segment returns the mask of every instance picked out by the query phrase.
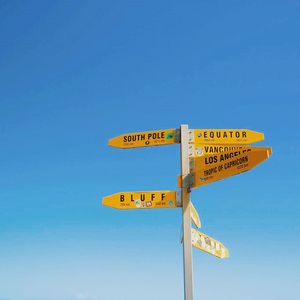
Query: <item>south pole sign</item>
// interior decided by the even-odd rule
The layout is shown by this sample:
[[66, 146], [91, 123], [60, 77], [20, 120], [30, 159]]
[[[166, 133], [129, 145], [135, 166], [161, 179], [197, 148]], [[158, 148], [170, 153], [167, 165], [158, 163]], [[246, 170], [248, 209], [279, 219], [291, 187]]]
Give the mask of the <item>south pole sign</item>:
[[195, 229], [192, 225], [199, 229], [202, 225], [199, 215], [191, 200], [191, 193], [192, 189], [251, 170], [256, 166], [271, 156], [273, 150], [269, 147], [257, 147], [249, 145], [264, 140], [264, 134], [256, 131], [245, 129], [189, 129], [187, 125], [181, 125], [179, 129], [167, 129], [123, 134], [109, 140], [109, 146], [124, 149], [175, 144], [180, 144], [181, 162], [181, 173], [178, 179], [178, 186], [181, 190], [165, 190], [143, 191], [120, 192], [103, 197], [102, 201], [103, 205], [122, 210], [135, 209], [181, 208], [182, 212], [184, 275], [184, 300], [193, 300], [192, 247], [198, 249], [221, 259], [229, 257], [229, 251], [222, 243]]
[[180, 137], [180, 131], [176, 129], [164, 129], [166, 130], [161, 130], [141, 132], [131, 133], [121, 135], [114, 138], [110, 139], [108, 144], [113, 147], [125, 149], [130, 148], [134, 148], [152, 146], [167, 145], [172, 144], [179, 143]]

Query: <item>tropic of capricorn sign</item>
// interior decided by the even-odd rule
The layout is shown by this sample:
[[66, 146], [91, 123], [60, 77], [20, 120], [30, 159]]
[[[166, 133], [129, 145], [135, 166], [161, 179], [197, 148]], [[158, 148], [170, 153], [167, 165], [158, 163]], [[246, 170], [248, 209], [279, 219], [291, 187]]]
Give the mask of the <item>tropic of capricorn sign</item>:
[[102, 204], [108, 206], [119, 209], [140, 209], [163, 208], [182, 208], [183, 236], [184, 271], [184, 300], [193, 300], [192, 259], [192, 246], [203, 251], [220, 258], [225, 258], [229, 256], [229, 251], [222, 243], [193, 228], [192, 223], [198, 228], [202, 228], [200, 218], [190, 199], [191, 189], [248, 171], [270, 157], [273, 150], [269, 147], [261, 147], [247, 146], [250, 144], [264, 140], [264, 134], [246, 129], [195, 129], [189, 130], [187, 125], [181, 125], [180, 129], [171, 129], [131, 133], [125, 134], [108, 140], [110, 146], [124, 149], [131, 148], [176, 144], [180, 144], [181, 150], [181, 174], [178, 178], [178, 186], [182, 189], [178, 191], [163, 190], [159, 191], [122, 192], [103, 197]]

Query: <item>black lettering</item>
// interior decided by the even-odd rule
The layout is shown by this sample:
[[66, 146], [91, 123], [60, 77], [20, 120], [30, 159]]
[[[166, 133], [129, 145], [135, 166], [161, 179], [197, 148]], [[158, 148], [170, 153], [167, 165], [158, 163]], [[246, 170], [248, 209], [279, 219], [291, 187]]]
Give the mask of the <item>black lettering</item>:
[[215, 162], [217, 162], [217, 156], [207, 156], [209, 157], [205, 157], [205, 164], [211, 164]]
[[221, 162], [227, 159], [228, 158], [228, 154], [224, 153], [226, 154], [221, 154], [220, 157], [220, 162]]
[[217, 173], [217, 167], [213, 167], [215, 168], [211, 168], [207, 170], [204, 170], [204, 176], [208, 176], [214, 173]]
[[224, 169], [227, 169], [234, 166], [239, 166], [237, 165], [243, 164], [248, 162], [248, 156], [244, 156], [246, 157], [242, 157], [237, 159], [224, 164]]
[[123, 194], [121, 194], [120, 197], [120, 202], [124, 202], [125, 200], [125, 198]]

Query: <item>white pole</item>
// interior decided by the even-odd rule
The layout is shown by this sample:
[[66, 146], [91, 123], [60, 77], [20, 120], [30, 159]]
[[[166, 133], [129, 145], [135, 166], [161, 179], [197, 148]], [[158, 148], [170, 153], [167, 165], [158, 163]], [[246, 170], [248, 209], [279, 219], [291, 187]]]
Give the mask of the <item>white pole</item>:
[[[192, 259], [192, 253], [191, 230], [191, 214], [190, 193], [190, 189], [182, 186], [181, 192], [182, 196], [182, 212], [183, 234], [183, 251], [184, 273], [184, 300], [193, 300], [193, 282]], [[190, 174], [189, 165], [188, 144], [189, 138], [188, 125], [181, 125], [181, 169], [182, 181]]]

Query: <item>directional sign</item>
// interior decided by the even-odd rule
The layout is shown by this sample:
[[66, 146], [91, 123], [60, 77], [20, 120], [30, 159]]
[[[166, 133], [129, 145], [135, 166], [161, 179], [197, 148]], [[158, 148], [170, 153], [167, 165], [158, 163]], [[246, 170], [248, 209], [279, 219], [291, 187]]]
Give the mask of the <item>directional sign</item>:
[[[263, 161], [269, 158], [272, 152], [272, 148], [257, 148], [249, 147], [249, 149], [246, 148], [234, 151], [225, 152], [220, 154], [214, 155], [206, 155], [199, 157], [195, 158], [193, 171], [191, 171], [191, 187], [198, 187], [228, 177], [242, 173], [251, 169]], [[178, 179], [179, 186], [182, 186], [182, 181], [180, 176]]]
[[122, 148], [130, 148], [143, 147], [152, 146], [165, 145], [179, 143], [179, 138], [180, 134], [179, 130], [173, 129], [164, 129], [166, 130], [161, 130], [142, 132], [129, 133], [118, 136], [109, 140], [109, 145], [113, 147]]
[[193, 204], [192, 203], [191, 201], [191, 218], [193, 222], [197, 228], [201, 228], [201, 223], [200, 218]]
[[220, 145], [206, 144], [208, 145], [202, 144], [189, 144], [189, 158], [203, 156], [203, 155], [216, 154], [226, 152], [227, 152], [239, 149], [242, 149], [246, 147], [248, 148], [251, 146], [245, 146], [236, 144], [234, 145], [230, 144], [226, 145]]
[[[219, 152], [207, 154], [205, 152], [205, 154], [201, 156], [191, 157], [189, 159], [190, 167], [190, 171], [192, 172], [205, 169], [206, 168], [210, 166], [211, 164], [224, 162], [229, 159], [233, 158], [250, 151], [254, 151], [271, 152], [270, 148], [261, 147], [245, 146], [241, 146], [234, 148], [235, 147], [230, 147], [232, 150], [224, 152]], [[219, 149], [223, 149], [219, 146], [218, 147]], [[226, 149], [226, 147], [223, 148]]]
[[202, 144], [249, 144], [257, 142], [264, 140], [264, 134], [250, 130], [244, 129], [195, 129], [190, 131], [189, 143]]
[[181, 207], [181, 201], [180, 194], [175, 191], [146, 191], [141, 192], [122, 192], [110, 195], [103, 198], [102, 203], [104, 205], [119, 209], [137, 209], [160, 208], [172, 208]]
[[229, 252], [227, 248], [221, 243], [202, 233], [192, 228], [192, 233], [191, 231], [192, 237], [192, 244], [194, 247], [206, 252], [219, 258], [225, 258], [229, 257]]

